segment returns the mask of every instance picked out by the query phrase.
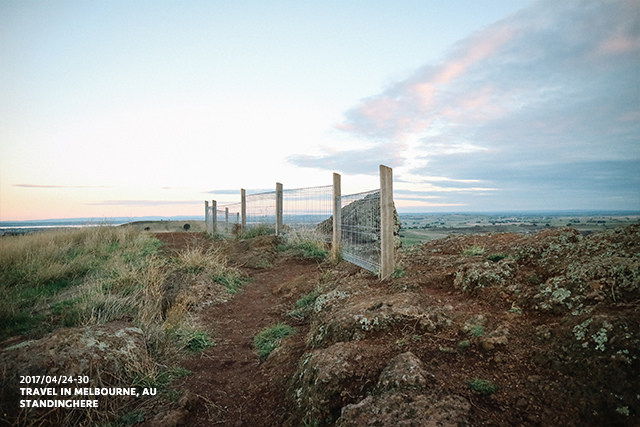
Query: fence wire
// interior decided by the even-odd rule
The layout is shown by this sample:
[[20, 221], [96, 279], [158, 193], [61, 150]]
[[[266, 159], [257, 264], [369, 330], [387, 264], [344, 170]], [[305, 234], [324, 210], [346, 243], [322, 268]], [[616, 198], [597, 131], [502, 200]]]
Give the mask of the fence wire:
[[264, 225], [275, 228], [276, 218], [276, 191], [247, 195], [246, 196], [246, 227], [249, 228]]
[[331, 230], [320, 226], [325, 221], [330, 221], [332, 216], [333, 198], [333, 185], [293, 189], [287, 189], [283, 191], [283, 222], [285, 234], [295, 234], [296, 236], [323, 242], [331, 242]]
[[234, 229], [238, 229], [241, 221], [241, 203], [235, 203], [233, 204], [218, 206], [217, 213], [217, 233], [227, 236], [232, 236]]
[[[348, 261], [377, 274], [380, 268], [381, 246], [380, 189], [341, 196], [341, 232], [342, 257]], [[324, 242], [331, 242], [333, 229], [333, 185], [283, 190], [283, 233], [290, 238], [301, 238]], [[261, 226], [275, 227], [276, 219], [276, 191], [246, 195], [246, 228]], [[227, 205], [219, 206], [216, 213], [218, 233], [229, 236], [238, 231], [241, 223], [241, 202]], [[214, 211], [210, 208], [210, 218]]]
[[342, 257], [350, 262], [375, 273], [379, 272], [380, 264], [381, 244], [380, 221], [380, 189], [365, 192], [341, 196], [342, 237]]

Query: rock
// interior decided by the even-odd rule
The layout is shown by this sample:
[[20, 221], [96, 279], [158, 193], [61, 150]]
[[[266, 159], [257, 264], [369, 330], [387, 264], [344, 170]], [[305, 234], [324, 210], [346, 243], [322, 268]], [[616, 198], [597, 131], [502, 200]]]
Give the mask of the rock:
[[395, 357], [385, 368], [379, 377], [378, 388], [383, 390], [398, 389], [423, 389], [427, 388], [428, 384], [432, 383], [433, 375], [428, 373], [425, 369], [423, 362], [410, 352], [406, 352]]
[[302, 425], [302, 419], [324, 420], [333, 414], [338, 414], [341, 408], [347, 404], [353, 403], [355, 398], [361, 395], [363, 388], [367, 383], [371, 384], [384, 365], [384, 359], [381, 360], [380, 353], [385, 349], [359, 342], [341, 342], [324, 349], [315, 350], [304, 355], [300, 360], [289, 394], [296, 403], [297, 407], [292, 425]]
[[424, 369], [424, 365], [411, 351], [399, 355], [392, 359], [380, 375], [377, 388], [382, 393], [369, 396], [358, 403], [346, 405], [342, 408], [341, 415], [336, 424], [339, 427], [377, 426], [385, 427], [406, 426], [464, 426], [468, 424], [467, 420], [471, 406], [467, 400], [460, 396], [454, 395], [439, 395], [438, 391], [428, 389], [429, 384], [433, 384], [433, 376]]
[[[428, 307], [423, 305], [418, 294], [408, 292], [392, 295], [377, 295], [369, 298], [363, 297], [349, 300], [341, 306], [334, 307], [331, 313], [320, 312], [313, 321], [307, 340], [308, 344], [313, 347], [318, 347], [337, 342], [363, 339], [370, 333], [409, 323], [416, 325], [424, 331], [431, 332], [448, 327], [452, 324], [451, 317], [451, 309], [436, 307]], [[317, 299], [317, 305], [323, 296]]]
[[393, 392], [378, 396], [369, 396], [357, 404], [347, 405], [342, 409], [341, 416], [336, 423], [336, 427], [362, 427], [366, 426], [387, 427], [405, 426], [410, 427], [443, 427], [447, 426], [456, 427], [468, 425], [468, 417], [471, 406], [467, 400], [460, 396], [452, 395], [439, 399], [433, 395], [409, 395]]
[[[38, 340], [26, 341], [0, 351], [0, 391], [0, 408], [18, 408], [20, 376], [29, 375], [33, 376], [70, 377], [77, 378], [87, 376], [89, 384], [70, 383], [69, 387], [131, 387], [130, 376], [134, 373], [146, 374], [153, 371], [154, 364], [147, 352], [146, 345], [142, 330], [127, 322], [114, 322], [106, 324], [77, 328], [59, 329]], [[49, 420], [60, 420], [72, 413], [59, 408], [48, 413]], [[118, 398], [111, 396], [104, 397], [98, 396], [99, 406], [105, 409], [110, 405], [115, 405]], [[35, 410], [20, 414], [20, 417], [43, 416]], [[51, 383], [49, 388], [58, 388], [57, 384]], [[78, 416], [83, 416], [80, 412], [73, 412]]]

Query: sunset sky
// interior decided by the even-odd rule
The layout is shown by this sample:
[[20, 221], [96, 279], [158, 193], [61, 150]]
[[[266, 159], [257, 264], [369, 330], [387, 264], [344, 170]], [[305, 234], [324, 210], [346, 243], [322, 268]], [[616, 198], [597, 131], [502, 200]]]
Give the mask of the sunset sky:
[[640, 0], [552, 0], [278, 1], [0, 0], [0, 221], [84, 217], [201, 215], [205, 198], [224, 203], [238, 201], [240, 187], [250, 192], [273, 190], [277, 181], [290, 188], [332, 184], [332, 172], [341, 173], [344, 194], [377, 188], [379, 163], [394, 168], [395, 203], [400, 212], [457, 212], [588, 209], [593, 210], [640, 210]]

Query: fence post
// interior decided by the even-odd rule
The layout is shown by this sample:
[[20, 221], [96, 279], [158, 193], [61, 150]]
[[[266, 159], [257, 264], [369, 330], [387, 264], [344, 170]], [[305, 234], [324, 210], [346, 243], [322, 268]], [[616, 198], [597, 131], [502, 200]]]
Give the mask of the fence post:
[[392, 169], [384, 165], [380, 165], [380, 216], [381, 248], [380, 271], [380, 279], [383, 280], [389, 277], [395, 271], [395, 260], [393, 230], [394, 224], [393, 185]]
[[241, 189], [241, 230], [245, 231], [246, 225], [246, 191], [245, 189]]
[[341, 175], [337, 173], [333, 173], [333, 229], [331, 253], [332, 259], [336, 262], [341, 259], [341, 228], [342, 223], [341, 212]]
[[205, 231], [208, 232], [209, 218], [209, 202], [207, 201], [205, 201]]
[[229, 211], [228, 207], [225, 207], [225, 226], [224, 228], [226, 233], [229, 233]]
[[283, 185], [280, 183], [276, 183], [276, 225], [275, 232], [276, 236], [282, 235], [283, 230]]
[[211, 207], [212, 214], [211, 219], [212, 224], [211, 229], [212, 229], [212, 233], [214, 237], [217, 232], [217, 202], [216, 200], [212, 200], [212, 209]]

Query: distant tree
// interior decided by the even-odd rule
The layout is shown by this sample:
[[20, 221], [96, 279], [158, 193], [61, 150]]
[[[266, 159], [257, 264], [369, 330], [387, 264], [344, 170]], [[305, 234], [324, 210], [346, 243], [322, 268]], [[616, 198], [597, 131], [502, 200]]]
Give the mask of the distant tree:
[[185, 231], [188, 231], [190, 228], [190, 224], [187, 223], [186, 225], [185, 223], [183, 227]]

